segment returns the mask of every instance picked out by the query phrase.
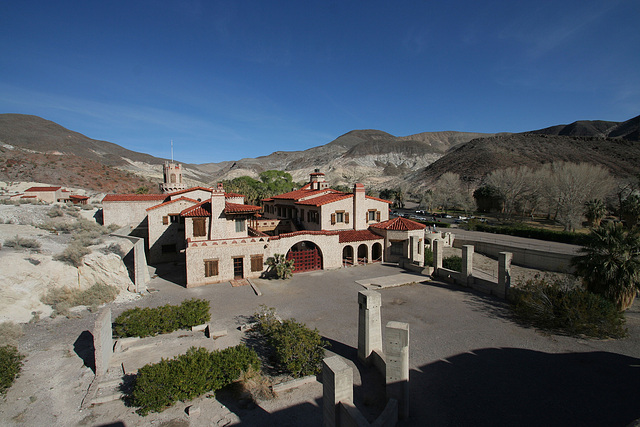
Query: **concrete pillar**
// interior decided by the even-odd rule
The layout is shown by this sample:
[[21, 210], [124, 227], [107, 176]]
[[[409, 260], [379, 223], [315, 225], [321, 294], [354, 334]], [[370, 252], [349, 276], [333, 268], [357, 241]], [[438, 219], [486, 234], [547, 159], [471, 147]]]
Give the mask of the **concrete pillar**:
[[148, 282], [150, 281], [150, 276], [146, 259], [144, 239], [139, 239], [135, 240], [133, 249], [134, 253], [134, 276], [135, 292], [140, 293], [146, 291]]
[[364, 363], [366, 363], [371, 353], [375, 349], [382, 350], [381, 306], [381, 294], [375, 291], [359, 291], [358, 296], [359, 313], [358, 322], [358, 358]]
[[443, 255], [444, 249], [444, 241], [438, 238], [433, 241], [433, 253], [434, 271], [437, 275], [438, 269], [442, 268]]
[[468, 286], [471, 284], [473, 271], [473, 261], [474, 245], [463, 245], [462, 248], [462, 270], [461, 274], [463, 283], [464, 286]]
[[323, 427], [334, 427], [340, 425], [339, 414], [340, 416], [339, 405], [340, 402], [353, 405], [353, 370], [344, 362], [340, 356], [332, 356], [323, 360], [322, 374], [323, 390]]
[[499, 265], [498, 278], [499, 292], [502, 293], [501, 297], [506, 298], [508, 294], [509, 288], [511, 284], [511, 265], [513, 254], [508, 252], [499, 252]]
[[409, 324], [401, 322], [391, 321], [386, 324], [386, 347], [385, 351], [386, 357], [386, 391], [388, 399], [396, 399], [398, 402], [398, 412], [400, 420], [409, 418]]
[[106, 308], [101, 311], [96, 320], [93, 332], [94, 348], [95, 372], [96, 376], [102, 376], [107, 372], [111, 358], [113, 354], [112, 326], [111, 317], [111, 308]]

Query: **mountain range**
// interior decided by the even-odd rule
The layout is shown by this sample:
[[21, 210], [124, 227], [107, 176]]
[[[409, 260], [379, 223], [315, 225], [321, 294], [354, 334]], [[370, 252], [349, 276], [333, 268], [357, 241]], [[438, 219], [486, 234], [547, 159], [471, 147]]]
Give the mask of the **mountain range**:
[[[301, 151], [276, 151], [268, 156], [205, 164], [183, 164], [188, 183], [195, 185], [210, 185], [218, 181], [245, 175], [255, 177], [262, 171], [273, 169], [286, 170], [297, 181], [304, 181], [312, 169], [321, 169], [332, 184], [350, 185], [361, 181], [371, 188], [402, 187], [412, 189], [429, 186], [444, 172], [453, 171], [476, 182], [494, 169], [517, 165], [534, 166], [556, 160], [602, 164], [619, 176], [628, 176], [640, 173], [640, 115], [624, 122], [598, 121], [578, 121], [568, 125], [559, 125], [529, 132], [492, 134], [447, 131], [443, 132], [427, 132], [400, 137], [378, 130], [353, 130], [324, 145]], [[17, 114], [0, 114], [0, 181], [31, 181], [85, 188], [102, 192], [131, 191], [139, 186], [147, 186], [154, 192], [162, 175], [162, 163], [166, 160], [126, 149], [114, 143], [95, 140], [37, 116]], [[84, 168], [83, 177], [72, 166], [77, 164], [92, 165]]]

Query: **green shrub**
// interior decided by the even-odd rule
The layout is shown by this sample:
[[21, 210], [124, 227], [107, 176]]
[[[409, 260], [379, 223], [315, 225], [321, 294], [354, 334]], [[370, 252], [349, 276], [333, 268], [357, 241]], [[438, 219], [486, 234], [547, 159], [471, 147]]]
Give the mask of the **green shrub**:
[[478, 231], [522, 237], [550, 241], [580, 245], [584, 243], [587, 235], [565, 231], [560, 231], [537, 228], [522, 224], [497, 226], [480, 223], [474, 223], [474, 229]]
[[443, 258], [443, 268], [459, 272], [462, 271], [462, 258], [459, 256], [454, 255], [447, 257]]
[[145, 415], [152, 411], [160, 412], [169, 407], [179, 400], [183, 401], [192, 399], [208, 392], [215, 392], [237, 380], [242, 374], [250, 369], [257, 370], [261, 367], [256, 352], [243, 345], [239, 345], [219, 351], [210, 352], [203, 348], [190, 348], [186, 354], [177, 356], [172, 359], [162, 359], [159, 363], [146, 365], [139, 370], [134, 383], [131, 395], [131, 403], [139, 408], [137, 412], [141, 415]]
[[290, 374], [296, 378], [320, 373], [325, 349], [329, 344], [320, 335], [316, 329], [311, 330], [303, 324], [295, 321], [295, 319], [288, 319], [281, 322], [276, 318], [274, 309], [263, 307], [261, 312], [254, 314], [258, 322], [257, 331], [262, 334], [268, 344], [273, 349], [276, 367], [282, 371]]
[[115, 337], [132, 337], [136, 336], [143, 337], [172, 332], [179, 329], [183, 329], [206, 323], [210, 320], [209, 306], [209, 301], [200, 299], [184, 300], [179, 306], [166, 305], [155, 308], [141, 308], [137, 307], [126, 311], [116, 318], [113, 324], [113, 332]]
[[579, 285], [567, 283], [557, 280], [550, 284], [546, 278], [530, 279], [522, 285], [514, 289], [512, 300], [514, 312], [519, 319], [524, 322], [546, 330], [563, 332], [572, 335], [583, 335], [602, 338], [608, 337], [619, 338], [626, 336], [625, 319], [622, 312], [618, 310], [614, 304], [600, 296], [589, 292]]
[[425, 267], [429, 266], [433, 266], [433, 252], [431, 248], [427, 247], [425, 247], [424, 252], [424, 265]]
[[23, 237], [17, 235], [12, 239], [8, 239], [4, 241], [4, 246], [13, 248], [17, 250], [24, 250], [26, 249], [35, 251], [39, 251], [42, 245], [37, 240]]
[[11, 386], [16, 378], [18, 377], [22, 366], [22, 359], [25, 357], [19, 353], [15, 346], [8, 345], [0, 347], [0, 395], [4, 395]]
[[86, 247], [82, 244], [74, 241], [69, 244], [61, 254], [55, 256], [54, 259], [60, 261], [65, 262], [75, 267], [78, 267], [82, 265], [82, 258], [88, 254], [92, 251]]

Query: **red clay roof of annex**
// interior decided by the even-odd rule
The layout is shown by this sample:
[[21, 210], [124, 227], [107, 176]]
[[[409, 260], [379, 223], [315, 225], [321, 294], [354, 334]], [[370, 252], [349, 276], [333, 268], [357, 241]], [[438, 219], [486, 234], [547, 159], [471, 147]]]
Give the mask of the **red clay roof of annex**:
[[392, 219], [382, 222], [370, 225], [370, 228], [382, 229], [398, 231], [405, 231], [420, 230], [426, 228], [425, 224], [418, 223], [414, 221], [400, 217], [397, 217]]
[[27, 192], [39, 192], [54, 191], [54, 192], [62, 188], [59, 186], [55, 187], [31, 187], [24, 191]]
[[375, 240], [381, 240], [385, 239], [382, 236], [378, 235], [367, 229], [368, 230], [351, 230], [339, 231], [339, 243], [348, 243], [364, 241]]
[[124, 202], [147, 201], [164, 201], [168, 196], [164, 194], [108, 194], [103, 198], [102, 202]]

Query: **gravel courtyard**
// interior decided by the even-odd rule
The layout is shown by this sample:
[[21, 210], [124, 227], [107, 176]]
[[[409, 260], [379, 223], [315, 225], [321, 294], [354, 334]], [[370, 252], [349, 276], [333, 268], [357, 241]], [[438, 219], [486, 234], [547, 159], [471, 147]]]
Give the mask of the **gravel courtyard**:
[[[455, 286], [437, 282], [421, 282], [425, 277], [417, 276], [414, 284], [381, 290], [383, 324], [391, 320], [410, 323], [410, 419], [398, 423], [405, 426], [500, 425], [538, 425], [624, 426], [640, 417], [637, 392], [640, 381], [640, 311], [637, 303], [626, 313], [630, 337], [622, 340], [593, 340], [546, 334], [517, 324], [502, 301]], [[203, 397], [143, 418], [118, 400], [80, 411], [80, 405], [93, 376], [81, 357], [84, 331], [91, 330], [97, 314], [84, 312], [79, 319], [46, 318], [37, 323], [24, 325], [25, 336], [21, 338], [19, 348], [27, 355], [22, 374], [0, 405], [0, 425], [74, 425], [177, 426], [242, 425], [322, 426], [322, 385], [316, 382], [255, 405], [242, 405], [224, 393], [216, 398]], [[276, 308], [281, 318], [293, 317], [316, 329], [331, 342], [331, 351], [355, 362], [357, 342], [357, 292], [364, 289], [354, 281], [397, 274], [398, 267], [377, 264], [330, 271], [301, 273], [286, 281], [254, 280], [263, 295], [258, 297], [249, 286], [231, 287], [229, 283], [186, 289], [169, 281], [174, 271], [169, 265], [149, 284], [155, 291], [134, 302], [111, 304], [114, 317], [131, 306], [157, 306], [195, 297], [210, 300], [214, 329], [228, 329], [229, 335], [214, 341], [213, 348], [240, 343], [244, 335], [237, 328], [262, 305]], [[353, 365], [356, 404], [371, 421], [379, 407], [380, 378], [358, 363]], [[168, 357], [188, 339], [175, 334], [170, 337], [156, 337]], [[201, 407], [201, 415], [190, 418], [184, 411], [191, 404]], [[140, 351], [141, 362], [146, 356]]]

